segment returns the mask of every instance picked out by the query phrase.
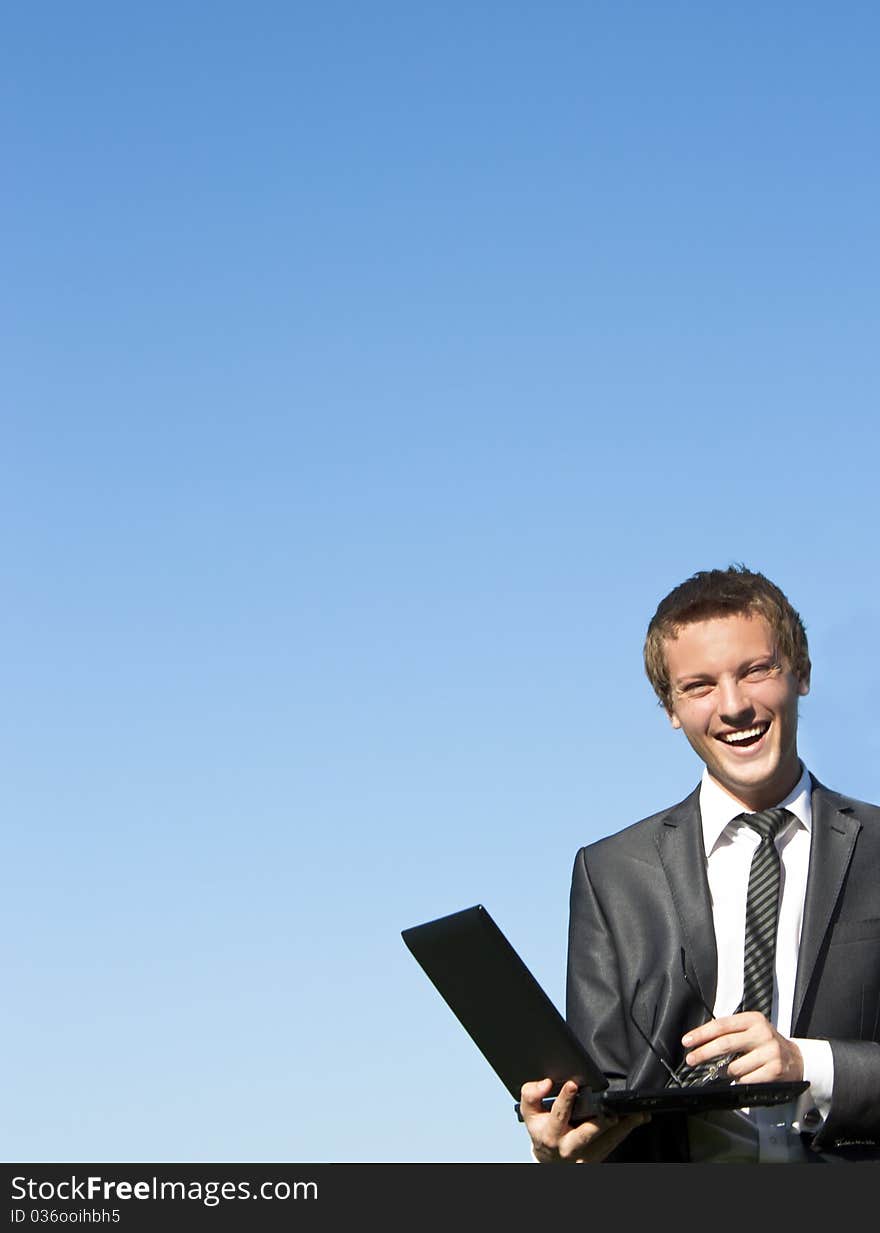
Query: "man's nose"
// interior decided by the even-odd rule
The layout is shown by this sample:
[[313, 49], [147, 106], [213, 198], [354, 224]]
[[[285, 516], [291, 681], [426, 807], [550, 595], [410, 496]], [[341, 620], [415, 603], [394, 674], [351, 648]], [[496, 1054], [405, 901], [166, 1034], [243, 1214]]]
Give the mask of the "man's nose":
[[741, 683], [734, 678], [724, 678], [719, 681], [719, 709], [721, 714], [726, 717], [741, 717], [753, 711], [752, 705]]

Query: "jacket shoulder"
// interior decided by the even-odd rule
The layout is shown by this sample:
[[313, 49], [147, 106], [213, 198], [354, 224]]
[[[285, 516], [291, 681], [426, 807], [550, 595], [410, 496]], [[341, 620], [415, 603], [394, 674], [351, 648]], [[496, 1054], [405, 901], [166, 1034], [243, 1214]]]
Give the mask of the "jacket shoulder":
[[875, 825], [880, 825], [880, 806], [836, 791], [827, 787], [813, 777], [813, 793], [819, 795], [825, 804], [842, 812], [853, 814], [860, 821]]
[[641, 848], [648, 846], [654, 851], [655, 837], [661, 827], [666, 824], [679, 825], [699, 821], [699, 784], [684, 800], [656, 812], [611, 834], [582, 847], [579, 852], [590, 858], [622, 853], [628, 851], [636, 854]]

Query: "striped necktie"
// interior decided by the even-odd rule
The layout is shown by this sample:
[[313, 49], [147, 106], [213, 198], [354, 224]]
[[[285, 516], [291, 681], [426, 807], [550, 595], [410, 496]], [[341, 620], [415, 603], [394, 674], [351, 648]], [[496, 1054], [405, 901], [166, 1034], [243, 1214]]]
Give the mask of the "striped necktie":
[[787, 809], [776, 808], [758, 812], [742, 814], [740, 820], [758, 833], [761, 841], [752, 858], [747, 895], [744, 954], [744, 976], [742, 1010], [758, 1011], [770, 1019], [772, 1000], [780, 879], [780, 859], [775, 844], [776, 837], [793, 815]]

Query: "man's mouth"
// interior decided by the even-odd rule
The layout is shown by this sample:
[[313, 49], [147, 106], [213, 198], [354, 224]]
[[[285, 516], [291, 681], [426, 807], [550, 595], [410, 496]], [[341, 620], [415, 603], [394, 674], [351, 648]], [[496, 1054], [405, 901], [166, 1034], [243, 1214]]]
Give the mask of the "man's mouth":
[[719, 734], [717, 738], [728, 746], [747, 747], [756, 744], [766, 732], [770, 726], [769, 722], [763, 722], [750, 727]]

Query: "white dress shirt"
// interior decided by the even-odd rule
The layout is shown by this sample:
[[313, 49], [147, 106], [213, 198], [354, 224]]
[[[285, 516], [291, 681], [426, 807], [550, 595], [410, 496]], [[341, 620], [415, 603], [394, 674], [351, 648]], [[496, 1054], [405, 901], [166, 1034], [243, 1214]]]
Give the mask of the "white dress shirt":
[[[772, 1162], [804, 1158], [800, 1129], [816, 1131], [829, 1112], [833, 1081], [833, 1058], [828, 1041], [790, 1038], [794, 992], [809, 862], [812, 822], [810, 775], [804, 767], [796, 787], [778, 804], [795, 816], [775, 838], [781, 864], [781, 877], [771, 1021], [780, 1034], [794, 1040], [803, 1056], [804, 1078], [811, 1085], [797, 1101], [789, 1105], [741, 1111], [726, 1111], [693, 1118], [688, 1122], [693, 1160]], [[733, 1014], [742, 999], [746, 901], [752, 857], [761, 839], [745, 822], [735, 820], [745, 809], [704, 770], [700, 791], [700, 807], [718, 962], [714, 1016]]]

